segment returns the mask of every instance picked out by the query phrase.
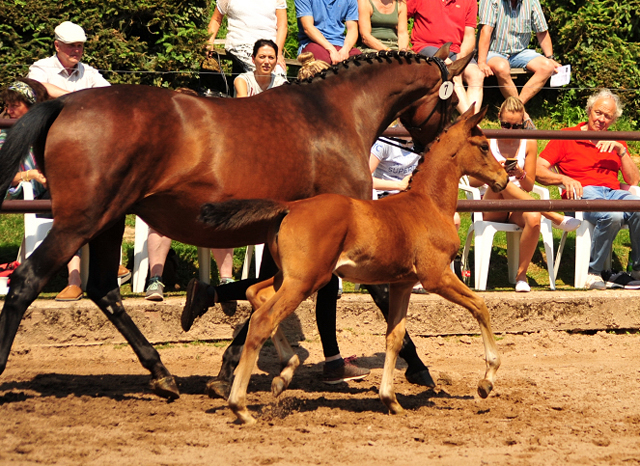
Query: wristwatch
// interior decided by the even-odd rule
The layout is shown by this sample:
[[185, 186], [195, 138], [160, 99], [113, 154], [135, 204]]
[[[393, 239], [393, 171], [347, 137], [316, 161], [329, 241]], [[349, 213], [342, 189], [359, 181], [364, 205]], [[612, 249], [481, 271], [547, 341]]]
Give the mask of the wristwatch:
[[554, 60], [555, 62], [556, 58], [555, 55], [551, 54], [553, 55], [546, 56], [545, 58], [552, 60]]

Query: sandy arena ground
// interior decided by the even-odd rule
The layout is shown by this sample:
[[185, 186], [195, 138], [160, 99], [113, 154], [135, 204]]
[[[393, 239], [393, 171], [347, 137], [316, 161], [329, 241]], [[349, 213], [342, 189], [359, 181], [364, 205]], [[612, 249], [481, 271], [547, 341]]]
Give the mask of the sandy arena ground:
[[295, 348], [304, 360], [289, 390], [276, 401], [269, 392], [270, 382], [279, 366], [273, 346], [264, 347], [249, 388], [248, 402], [258, 421], [257, 426], [240, 427], [223, 399], [212, 399], [203, 394], [206, 381], [219, 369], [224, 345], [211, 343], [176, 343], [158, 348], [165, 364], [177, 378], [183, 396], [173, 403], [156, 397], [147, 387], [149, 377], [128, 346], [110, 342], [85, 346], [77, 342], [67, 346], [27, 343], [17, 339], [6, 370], [0, 377], [0, 465], [56, 464], [61, 465], [368, 465], [530, 465], [589, 464], [640, 465], [640, 334], [632, 333], [573, 334], [562, 331], [498, 335], [502, 361], [495, 390], [486, 401], [476, 395], [476, 385], [484, 373], [483, 350], [479, 336], [415, 337], [415, 342], [439, 385], [433, 390], [411, 385], [404, 380], [404, 363], [398, 363], [395, 388], [406, 415], [390, 416], [376, 394], [382, 374], [384, 338], [344, 316], [339, 337], [343, 355], [357, 354], [360, 364], [372, 370], [366, 380], [331, 387], [320, 382], [322, 351], [318, 338], [309, 336]]

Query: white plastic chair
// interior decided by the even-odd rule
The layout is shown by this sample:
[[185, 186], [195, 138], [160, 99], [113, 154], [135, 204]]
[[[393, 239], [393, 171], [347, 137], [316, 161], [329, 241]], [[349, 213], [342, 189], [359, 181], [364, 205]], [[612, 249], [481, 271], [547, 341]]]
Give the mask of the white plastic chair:
[[[471, 240], [475, 237], [474, 256], [474, 286], [476, 290], [486, 290], [494, 234], [500, 231], [506, 232], [507, 241], [508, 277], [510, 283], [515, 284], [519, 260], [519, 243], [522, 229], [516, 225], [508, 223], [484, 221], [482, 212], [474, 212], [472, 216], [473, 221], [468, 231], [462, 258], [462, 267], [465, 269], [471, 244]], [[552, 226], [551, 221], [543, 217], [541, 221], [541, 232], [546, 254], [549, 277], [550, 289], [555, 291], [555, 280], [553, 246]], [[468, 199], [478, 200], [482, 199], [479, 188], [471, 187], [467, 177], [460, 179], [459, 188], [465, 192]], [[539, 195], [541, 199], [545, 200], [550, 198], [548, 189], [534, 184], [533, 192]]]
[[[584, 219], [583, 212], [575, 212], [575, 217], [583, 222], [575, 232], [576, 233], [575, 254], [575, 264], [574, 287], [579, 289], [585, 287], [589, 268], [592, 236], [595, 229], [595, 225]], [[568, 232], [565, 231], [562, 235], [555, 260], [554, 275], [557, 276], [558, 271]], [[611, 269], [612, 257], [612, 250], [610, 250], [605, 265], [605, 270]], [[636, 196], [640, 196], [640, 187], [636, 186], [629, 186], [628, 190]], [[628, 225], [624, 224], [622, 229], [628, 229]], [[564, 190], [563, 185], [559, 189]]]
[[[37, 217], [35, 213], [28, 213], [24, 215], [24, 225], [25, 235], [17, 257], [18, 262], [23, 263], [35, 250], [42, 242], [51, 228], [53, 223], [53, 219]], [[89, 273], [89, 245], [87, 244], [82, 247], [82, 252], [81, 269], [80, 273], [82, 283], [81, 288], [85, 291]], [[21, 182], [24, 200], [34, 200], [33, 188], [31, 182]]]

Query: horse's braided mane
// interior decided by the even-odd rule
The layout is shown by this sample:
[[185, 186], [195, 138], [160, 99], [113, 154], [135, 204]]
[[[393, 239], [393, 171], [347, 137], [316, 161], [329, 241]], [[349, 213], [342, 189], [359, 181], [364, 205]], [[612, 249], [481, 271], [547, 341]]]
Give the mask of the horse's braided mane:
[[409, 51], [399, 51], [392, 50], [388, 51], [384, 51], [365, 53], [352, 56], [346, 60], [334, 65], [327, 69], [321, 71], [311, 77], [300, 80], [297, 79], [287, 83], [294, 84], [310, 83], [316, 78], [326, 79], [328, 73], [338, 74], [341, 68], [348, 69], [351, 64], [358, 66], [364, 61], [371, 63], [375, 60], [381, 63], [385, 60], [396, 59], [402, 62], [401, 59], [405, 58], [407, 63], [411, 63], [411, 59], [414, 59], [417, 63], [423, 60], [426, 62], [434, 61], [432, 57], [428, 57]]

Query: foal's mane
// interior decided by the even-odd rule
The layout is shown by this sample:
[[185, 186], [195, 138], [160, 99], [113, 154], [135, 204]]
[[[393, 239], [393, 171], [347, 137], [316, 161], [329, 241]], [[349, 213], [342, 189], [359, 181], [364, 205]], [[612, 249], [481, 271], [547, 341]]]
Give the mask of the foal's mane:
[[330, 71], [335, 75], [342, 69], [348, 69], [352, 63], [359, 67], [361, 62], [373, 63], [375, 61], [382, 63], [386, 60], [388, 63], [395, 59], [402, 63], [402, 59], [406, 59], [406, 63], [410, 64], [412, 59], [418, 64], [421, 60], [428, 63], [434, 61], [433, 57], [428, 57], [409, 51], [398, 51], [392, 50], [388, 51], [384, 51], [365, 53], [355, 55], [337, 64], [330, 66], [330, 68], [320, 71], [311, 77], [300, 80], [296, 79], [286, 84], [299, 85], [305, 83], [310, 83], [316, 78], [325, 79]]

